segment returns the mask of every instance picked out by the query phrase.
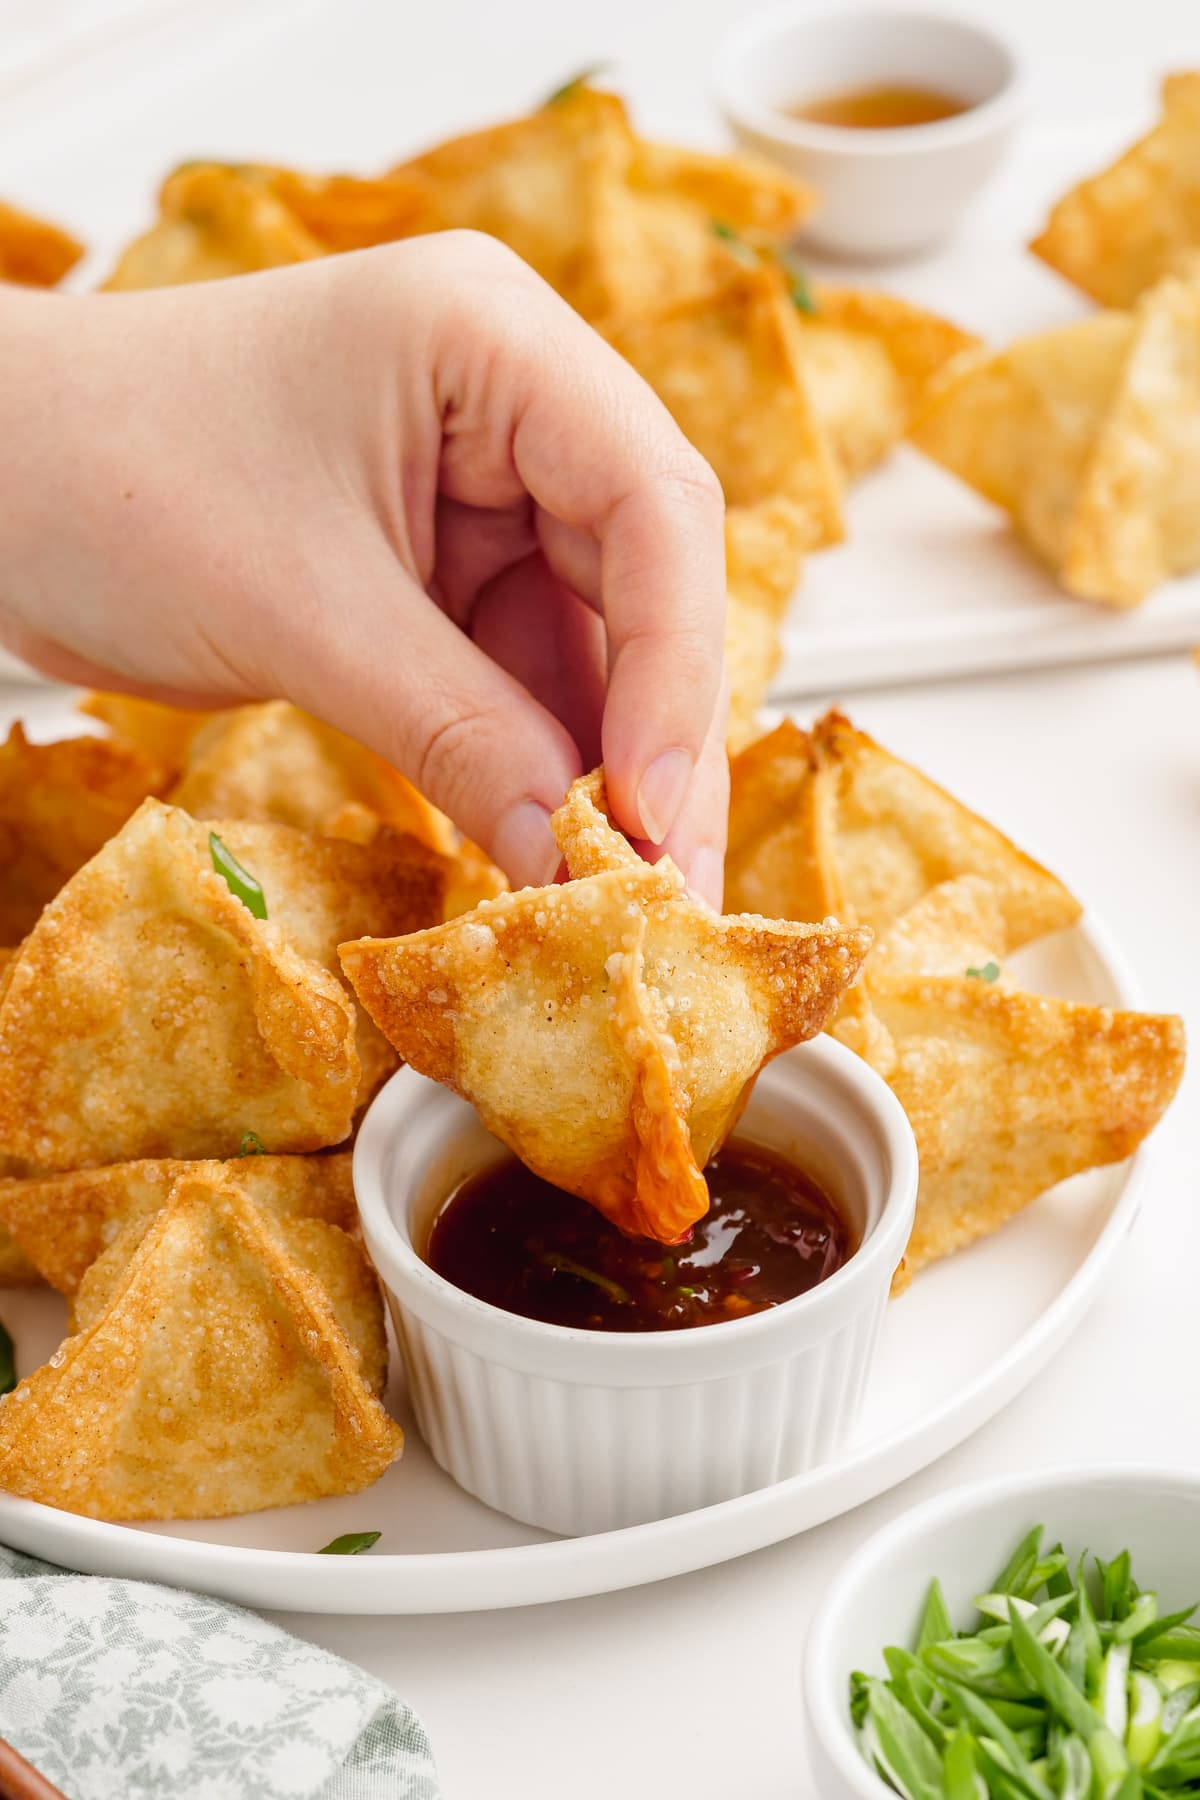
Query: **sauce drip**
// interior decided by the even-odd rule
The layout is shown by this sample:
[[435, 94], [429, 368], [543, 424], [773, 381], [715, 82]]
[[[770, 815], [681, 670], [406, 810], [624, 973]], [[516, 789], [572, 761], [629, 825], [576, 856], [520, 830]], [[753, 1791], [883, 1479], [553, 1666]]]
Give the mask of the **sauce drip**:
[[765, 1148], [734, 1139], [711, 1161], [705, 1173], [712, 1203], [685, 1243], [668, 1246], [623, 1234], [588, 1203], [543, 1181], [511, 1156], [471, 1177], [451, 1193], [434, 1222], [425, 1258], [431, 1267], [457, 1287], [508, 1312], [562, 1326], [615, 1331], [669, 1330], [716, 1323], [781, 1304], [812, 1288], [841, 1266], [857, 1247], [855, 1235], [837, 1207], [810, 1174]]
[[897, 84], [873, 86], [814, 98], [786, 109], [791, 116], [808, 122], [854, 129], [897, 129], [933, 123], [961, 115], [969, 109], [969, 103], [935, 90]]

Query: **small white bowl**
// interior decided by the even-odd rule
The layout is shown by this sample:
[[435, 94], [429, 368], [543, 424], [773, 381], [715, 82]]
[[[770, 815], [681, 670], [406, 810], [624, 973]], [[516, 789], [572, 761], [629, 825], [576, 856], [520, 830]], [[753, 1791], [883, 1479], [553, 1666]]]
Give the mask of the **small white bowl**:
[[738, 1134], [794, 1157], [821, 1179], [855, 1224], [861, 1245], [843, 1267], [815, 1289], [781, 1306], [719, 1324], [677, 1331], [620, 1333], [567, 1328], [509, 1314], [460, 1290], [429, 1267], [421, 1254], [439, 1206], [460, 1180], [507, 1154], [463, 1100], [405, 1067], [388, 1082], [368, 1111], [354, 1153], [354, 1179], [364, 1237], [388, 1295], [419, 1428], [438, 1463], [463, 1487], [502, 1513], [564, 1535], [581, 1535], [642, 1523], [736, 1497], [812, 1467], [837, 1451], [856, 1421], [892, 1277], [912, 1229], [917, 1179], [916, 1147], [906, 1116], [886, 1084], [863, 1061], [825, 1035], [778, 1059], [762, 1071]]
[[[881, 259], [916, 254], [948, 235], [1002, 156], [1023, 109], [1023, 84], [1018, 53], [997, 31], [960, 18], [925, 10], [847, 9], [813, 17], [806, 8], [790, 5], [755, 17], [726, 41], [717, 58], [716, 97], [729, 127], [747, 149], [778, 161], [819, 188], [819, 207], [800, 235], [812, 247], [837, 255]], [[967, 102], [969, 109], [944, 121], [892, 129], [860, 129], [818, 124], [791, 116], [785, 109], [830, 95], [883, 84], [931, 88]]]
[[971, 1618], [971, 1599], [983, 1590], [1025, 1533], [1035, 1524], [1045, 1525], [1048, 1544], [1061, 1539], [1072, 1559], [1085, 1551], [1108, 1559], [1128, 1548], [1138, 1583], [1157, 1590], [1163, 1611], [1179, 1609], [1200, 1596], [1200, 1474], [1104, 1465], [1026, 1473], [955, 1489], [907, 1513], [872, 1537], [839, 1572], [824, 1595], [807, 1637], [803, 1679], [816, 1793], [824, 1800], [895, 1800], [894, 1791], [864, 1762], [848, 1712], [849, 1678], [852, 1670], [886, 1674], [882, 1653], [885, 1646], [911, 1647], [932, 1577], [940, 1578], [951, 1616], [960, 1624]]

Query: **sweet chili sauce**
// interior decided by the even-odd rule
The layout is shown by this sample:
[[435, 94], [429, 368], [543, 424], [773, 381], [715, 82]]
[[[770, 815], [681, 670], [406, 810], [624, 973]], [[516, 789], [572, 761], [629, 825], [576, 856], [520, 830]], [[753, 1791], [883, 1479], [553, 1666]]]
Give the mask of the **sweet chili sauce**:
[[667, 1330], [718, 1323], [781, 1304], [816, 1286], [843, 1264], [857, 1247], [855, 1234], [836, 1204], [809, 1172], [765, 1148], [734, 1138], [707, 1166], [711, 1206], [684, 1243], [669, 1246], [626, 1236], [588, 1203], [543, 1181], [512, 1156], [470, 1177], [451, 1193], [434, 1221], [425, 1258], [432, 1268], [457, 1287], [508, 1312], [563, 1326], [610, 1331]]

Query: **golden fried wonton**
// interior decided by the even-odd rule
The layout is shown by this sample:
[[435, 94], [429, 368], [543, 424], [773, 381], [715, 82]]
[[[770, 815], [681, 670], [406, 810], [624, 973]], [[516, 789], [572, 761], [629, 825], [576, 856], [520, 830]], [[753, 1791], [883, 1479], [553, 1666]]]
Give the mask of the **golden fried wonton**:
[[416, 230], [471, 228], [503, 240], [593, 323], [606, 322], [693, 297], [736, 266], [736, 254], [714, 223], [739, 231], [783, 237], [812, 209], [813, 192], [777, 169], [737, 156], [712, 156], [639, 140], [618, 97], [578, 82], [532, 114], [446, 142], [393, 170], [391, 175], [426, 186], [427, 204]]
[[1165, 275], [1180, 272], [1192, 253], [1200, 249], [1200, 71], [1168, 75], [1162, 85], [1163, 114], [1159, 124], [1109, 167], [1071, 190], [1054, 206], [1045, 229], [1029, 246], [1040, 258], [1105, 306], [1127, 307]]
[[727, 597], [725, 651], [730, 691], [728, 739], [731, 750], [738, 749], [755, 734], [757, 717], [781, 657], [780, 631], [786, 610], [799, 581], [810, 524], [809, 515], [796, 502], [780, 497], [750, 507], [728, 507], [725, 522]]
[[352, 1233], [357, 1227], [349, 1154], [295, 1156], [258, 1154], [248, 1146], [246, 1153], [231, 1161], [143, 1160], [50, 1176], [0, 1180], [0, 1217], [40, 1275], [69, 1299], [73, 1299], [86, 1272], [129, 1225], [143, 1222], [161, 1210], [178, 1179], [193, 1175], [216, 1179], [226, 1173], [253, 1204], [281, 1217], [319, 1219]]
[[928, 380], [951, 358], [979, 341], [945, 320], [886, 293], [821, 285], [814, 288], [815, 312], [798, 315], [804, 377], [816, 419], [826, 433], [837, 464], [846, 479], [855, 478], [880, 461], [903, 435]]
[[910, 765], [891, 755], [837, 712], [828, 713], [806, 734], [788, 720], [740, 754], [732, 763], [727, 895], [730, 905], [799, 920], [819, 920], [830, 914], [883, 931], [936, 884], [967, 873], [984, 877], [999, 898], [1010, 949], [1073, 923], [1080, 913], [1079, 904], [1055, 877], [1015, 847], [1005, 836]]
[[0, 201], [0, 281], [45, 288], [54, 287], [84, 255], [84, 247], [66, 232], [41, 219]]
[[42, 745], [30, 745], [20, 724], [14, 724], [0, 750], [0, 941], [13, 945], [31, 930], [46, 903], [127, 819], [146, 796], [162, 790], [166, 773], [140, 750], [92, 737], [79, 737]]
[[153, 288], [228, 277], [308, 260], [324, 254], [324, 249], [265, 182], [232, 165], [190, 162], [168, 176], [159, 194], [160, 217], [150, 230], [127, 246], [103, 287], [112, 291]]
[[1126, 1157], [1156, 1123], [1178, 1085], [1183, 1063], [1183, 1030], [1177, 1019], [1127, 1013], [1014, 991], [1000, 966], [1010, 950], [1075, 921], [1080, 909], [1066, 889], [986, 822], [833, 713], [806, 734], [788, 722], [733, 759], [728, 890], [733, 904], [773, 909], [804, 921], [830, 912], [874, 926], [877, 937], [861, 983], [845, 997], [830, 1030], [887, 1078], [905, 1108], [917, 1138], [921, 1171], [916, 1222], [897, 1290], [923, 1265], [991, 1231], [1064, 1176]]
[[841, 538], [840, 479], [825, 438], [814, 417], [804, 379], [802, 345], [795, 308], [774, 268], [735, 269], [718, 289], [672, 309], [620, 322], [608, 333], [610, 340], [659, 394], [690, 441], [713, 467], [730, 506], [750, 506], [779, 496], [804, 507], [811, 520], [810, 540], [815, 548]]
[[505, 894], [434, 930], [387, 942], [365, 941], [342, 946], [342, 961], [362, 1002], [409, 1064], [472, 1100], [485, 1124], [539, 1175], [590, 1201], [625, 1231], [674, 1242], [708, 1207], [702, 1168], [736, 1122], [759, 1070], [771, 1057], [818, 1032], [863, 963], [870, 933], [714, 914], [685, 894], [682, 876], [668, 860], [646, 865], [607, 819], [602, 774], [575, 783], [553, 823], [571, 878], [564, 885]]
[[1045, 1190], [1070, 1175], [1127, 1158], [1155, 1125], [1178, 1088], [1184, 1064], [1184, 1028], [1178, 1018], [1128, 1012], [1014, 991], [961, 970], [956, 976], [882, 975], [870, 981], [869, 1003], [895, 1048], [887, 1079], [904, 1107], [917, 1137], [920, 1176], [916, 1221], [905, 1259], [906, 1276], [997, 1228]]
[[220, 822], [218, 838], [266, 894], [268, 919], [257, 919], [214, 867], [208, 825], [149, 800], [51, 903], [11, 964], [0, 992], [0, 1146], [47, 1169], [70, 1169], [141, 1158], [234, 1156], [248, 1130], [270, 1151], [307, 1151], [339, 1142], [348, 1134], [355, 1110], [395, 1064], [391, 1051], [357, 1009], [331, 968], [338, 938], [389, 919], [412, 927], [440, 917], [442, 877], [431, 851], [390, 834], [369, 847], [262, 824]]
[[171, 775], [177, 775], [185, 761], [188, 745], [203, 723], [213, 715], [207, 711], [191, 710], [134, 696], [94, 690], [77, 705], [80, 712], [105, 724], [114, 738], [142, 751]]
[[438, 851], [453, 851], [456, 837], [448, 822], [401, 774], [373, 752], [285, 700], [276, 700], [215, 713], [191, 738], [181, 776], [168, 798], [197, 818], [234, 818], [284, 824], [308, 831], [326, 831], [348, 805], [355, 803], [373, 813], [384, 824], [412, 835]]
[[321, 1220], [280, 1217], [255, 1204], [229, 1173], [195, 1171], [178, 1180], [162, 1210], [130, 1225], [85, 1277], [75, 1302], [80, 1328], [51, 1359], [0, 1402], [0, 1487], [11, 1493], [92, 1517], [120, 1520], [219, 1517], [358, 1491], [377, 1480], [400, 1452], [403, 1435], [376, 1399], [387, 1359], [378, 1287], [362, 1250], [346, 1233]]
[[1122, 607], [1136, 604], [1164, 579], [1200, 565], [1200, 278], [1167, 279], [1143, 295], [1132, 314], [1106, 313], [1016, 343], [1003, 353], [967, 352], [931, 382], [911, 436], [918, 447], [1009, 513], [1018, 532], [1072, 594]]

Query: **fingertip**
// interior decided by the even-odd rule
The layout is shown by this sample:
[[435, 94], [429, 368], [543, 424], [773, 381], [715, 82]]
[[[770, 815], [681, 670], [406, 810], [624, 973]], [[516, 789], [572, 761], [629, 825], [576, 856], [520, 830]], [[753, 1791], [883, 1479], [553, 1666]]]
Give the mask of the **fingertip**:
[[513, 805], [500, 821], [492, 835], [491, 853], [514, 887], [549, 885], [554, 881], [560, 864], [560, 852], [551, 830], [549, 809], [536, 799], [524, 798]]

